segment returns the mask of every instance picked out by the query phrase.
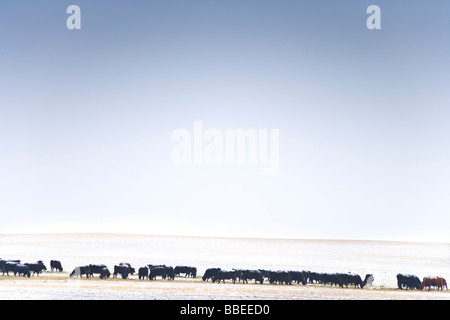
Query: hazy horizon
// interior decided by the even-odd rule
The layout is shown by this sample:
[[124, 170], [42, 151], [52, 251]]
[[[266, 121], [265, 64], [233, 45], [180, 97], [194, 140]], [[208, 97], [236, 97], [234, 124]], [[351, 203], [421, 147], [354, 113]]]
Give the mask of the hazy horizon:
[[193, 234], [192, 235], [184, 234], [159, 234], [131, 233], [109, 232], [58, 232], [48, 232], [14, 233], [0, 233], [0, 236], [40, 236], [38, 235], [47, 236], [84, 236], [88, 237], [92, 236], [109, 237], [151, 237], [184, 238], [196, 238], [225, 239], [260, 240], [301, 241], [324, 242], [328, 241], [333, 242], [369, 242], [402, 243], [414, 243], [433, 244], [446, 245], [450, 244], [449, 242], [442, 242], [424, 239], [423, 241], [417, 240], [405, 239], [401, 240], [373, 239], [356, 239], [334, 238], [310, 238], [272, 237], [232, 236], [197, 235]]

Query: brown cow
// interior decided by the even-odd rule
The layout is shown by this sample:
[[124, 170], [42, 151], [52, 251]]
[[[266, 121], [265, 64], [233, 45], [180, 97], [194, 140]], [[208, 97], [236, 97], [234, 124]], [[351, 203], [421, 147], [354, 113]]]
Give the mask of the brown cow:
[[428, 291], [430, 291], [431, 287], [436, 287], [437, 290], [443, 290], [444, 285], [448, 291], [448, 289], [447, 284], [445, 279], [441, 277], [425, 277], [419, 287], [420, 290], [422, 290], [426, 287], [428, 287]]
[[448, 291], [447, 283], [445, 279], [446, 278], [438, 277], [439, 280], [440, 278], [441, 284], [442, 291], [444, 286], [445, 286]]

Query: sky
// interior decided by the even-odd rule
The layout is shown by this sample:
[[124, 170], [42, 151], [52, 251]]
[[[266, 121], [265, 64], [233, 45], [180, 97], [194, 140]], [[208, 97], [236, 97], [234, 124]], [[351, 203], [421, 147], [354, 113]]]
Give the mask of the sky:
[[[0, 233], [105, 232], [209, 236], [450, 242], [450, 2], [442, 0], [426, 1], [301, 1], [295, 0], [85, 1], [5, 1], [0, 4]], [[258, 141], [258, 150], [265, 146], [280, 158], [274, 174], [261, 174], [262, 162], [233, 164], [207, 163], [174, 163], [173, 152], [180, 141], [172, 139], [174, 132], [190, 133], [192, 151], [199, 140], [204, 150], [230, 130], [277, 130], [279, 149], [274, 148], [275, 140]], [[367, 6], [379, 5], [381, 29], [367, 29]], [[70, 5], [80, 6], [80, 29], [69, 29], [66, 24], [72, 13], [65, 12]], [[216, 140], [208, 140], [194, 129], [201, 122], [202, 134], [214, 132]]]

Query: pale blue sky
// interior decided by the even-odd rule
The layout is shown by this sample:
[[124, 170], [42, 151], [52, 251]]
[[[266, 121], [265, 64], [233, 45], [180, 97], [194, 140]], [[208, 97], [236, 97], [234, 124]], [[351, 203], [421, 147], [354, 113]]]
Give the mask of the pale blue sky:
[[[136, 232], [140, 233], [235, 236], [450, 241], [450, 125], [450, 3], [446, 1], [251, 1], [53, 1], [1, 1], [0, 8], [0, 213], [2, 217], [0, 232]], [[202, 121], [205, 129], [263, 128], [280, 130], [280, 163], [278, 175], [262, 176], [256, 166], [173, 165], [171, 133], [178, 128], [193, 130], [194, 121]], [[381, 30], [366, 29], [366, 8], [373, 3], [381, 6]], [[66, 29], [66, 8], [73, 3], [81, 7], [81, 30]]]

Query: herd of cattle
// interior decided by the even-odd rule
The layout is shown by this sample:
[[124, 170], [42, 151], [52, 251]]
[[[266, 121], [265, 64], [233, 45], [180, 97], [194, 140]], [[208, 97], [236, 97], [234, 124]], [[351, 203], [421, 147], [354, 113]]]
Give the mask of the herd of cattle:
[[[353, 284], [357, 288], [362, 288], [367, 285], [371, 286], [374, 279], [373, 274], [366, 274], [364, 281], [358, 274], [346, 273], [322, 273], [307, 271], [276, 271], [259, 269], [255, 270], [240, 269], [224, 270], [220, 268], [208, 268], [202, 277], [203, 281], [221, 282], [225, 283], [225, 280], [229, 280], [233, 283], [239, 282], [248, 283], [249, 280], [262, 284], [265, 280], [271, 284], [283, 284], [290, 285], [294, 283], [306, 285], [315, 283], [319, 284], [335, 286], [346, 287]], [[178, 266], [174, 267], [163, 265], [147, 265], [139, 268], [137, 273], [139, 280], [147, 279], [152, 280], [156, 280], [158, 276], [162, 279], [174, 280], [176, 276], [180, 276], [197, 278], [197, 268], [188, 266]], [[398, 289], [411, 289], [423, 290], [424, 288], [441, 290], [445, 287], [448, 290], [447, 284], [445, 279], [441, 277], [426, 277], [421, 281], [416, 275], [404, 274], [398, 274], [397, 279]], [[19, 260], [6, 260], [0, 259], [0, 271], [2, 276], [7, 275], [11, 272], [16, 276], [30, 277], [32, 275], [39, 275], [42, 271], [47, 269], [42, 260], [32, 263], [23, 263]], [[89, 264], [91, 265], [78, 266], [70, 273], [70, 277], [93, 277], [97, 274], [100, 279], [111, 278], [111, 273], [107, 266], [102, 264]], [[130, 275], [136, 274], [136, 270], [128, 263], [121, 263], [114, 266], [112, 277], [115, 278], [119, 275], [124, 279], [128, 279]], [[51, 271], [63, 271], [61, 262], [57, 260], [51, 260], [50, 265]]]
[[[196, 267], [178, 266], [174, 268], [170, 266], [160, 265], [148, 265], [138, 269], [138, 276], [140, 280], [146, 278], [150, 280], [156, 280], [157, 275], [164, 279], [169, 279], [174, 280], [175, 276], [183, 274], [186, 277], [191, 277], [195, 278], [197, 275]], [[96, 265], [89, 265], [81, 266], [77, 267], [71, 272], [70, 277], [78, 276], [81, 277], [84, 275], [87, 277], [93, 277], [97, 273], [101, 279], [108, 278], [112, 275], [107, 266], [102, 264]], [[122, 263], [114, 266], [112, 277], [115, 278], [119, 275], [124, 279], [128, 279], [129, 275], [133, 275], [137, 271], [128, 263]]]

